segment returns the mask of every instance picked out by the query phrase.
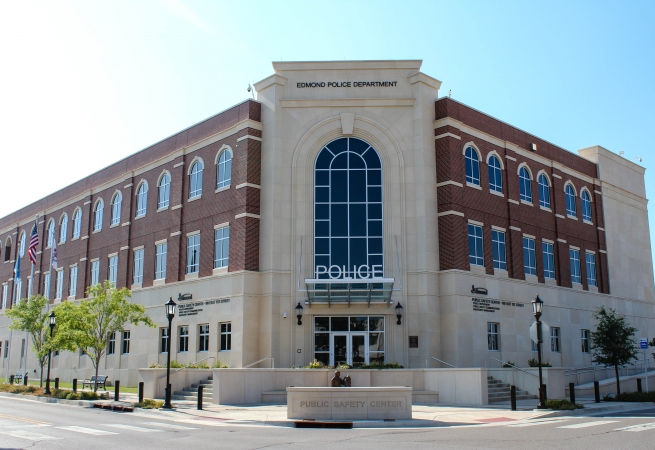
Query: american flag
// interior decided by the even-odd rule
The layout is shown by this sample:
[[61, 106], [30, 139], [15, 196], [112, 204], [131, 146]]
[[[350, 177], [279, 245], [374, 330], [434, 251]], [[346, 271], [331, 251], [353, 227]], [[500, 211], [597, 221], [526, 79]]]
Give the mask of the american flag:
[[36, 249], [39, 243], [39, 240], [36, 223], [35, 223], [32, 230], [30, 242], [28, 250], [29, 259], [32, 264], [36, 266]]

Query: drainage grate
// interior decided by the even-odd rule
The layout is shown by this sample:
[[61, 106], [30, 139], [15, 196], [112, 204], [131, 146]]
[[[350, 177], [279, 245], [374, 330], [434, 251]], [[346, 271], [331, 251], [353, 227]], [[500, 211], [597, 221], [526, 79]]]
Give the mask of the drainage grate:
[[321, 422], [311, 420], [313, 421], [294, 421], [294, 428], [320, 428], [343, 429], [353, 429], [353, 422]]

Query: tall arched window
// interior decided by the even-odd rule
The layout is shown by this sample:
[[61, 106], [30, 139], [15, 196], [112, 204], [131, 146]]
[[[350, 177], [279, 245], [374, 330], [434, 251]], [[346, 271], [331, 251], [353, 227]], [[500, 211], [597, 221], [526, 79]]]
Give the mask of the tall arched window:
[[200, 161], [196, 161], [192, 166], [189, 176], [190, 185], [189, 186], [189, 198], [194, 198], [202, 195], [202, 180], [203, 166]]
[[110, 225], [119, 225], [121, 218], [121, 214], [122, 196], [121, 192], [116, 192], [113, 197], [111, 201], [111, 214]]
[[528, 202], [532, 202], [531, 185], [531, 176], [529, 172], [526, 167], [521, 167], [519, 172], [520, 192], [520, 199]]
[[231, 181], [231, 175], [232, 155], [230, 151], [226, 149], [220, 155], [218, 159], [217, 168], [217, 189], [225, 187], [230, 185]]
[[93, 231], [99, 231], [102, 229], [102, 225], [104, 208], [104, 203], [102, 199], [99, 199], [96, 204], [94, 210], [94, 224]]
[[81, 233], [81, 229], [82, 213], [80, 208], [77, 208], [74, 213], [73, 218], [73, 238], [79, 238]]
[[11, 237], [8, 237], [5, 246], [5, 256], [4, 260], [6, 261], [10, 261], [11, 259], [11, 252], [12, 242]]
[[365, 142], [356, 138], [341, 138], [327, 144], [319, 153], [315, 162], [314, 261], [316, 278], [383, 278], [382, 170], [380, 159], [375, 149]]
[[25, 231], [22, 231], [22, 232], [19, 239], [19, 253], [21, 257], [23, 257], [25, 252], [25, 249], [26, 235]]
[[47, 247], [52, 247], [54, 239], [55, 239], [55, 224], [54, 220], [51, 219], [48, 224], [47, 231]]
[[137, 190], [137, 204], [136, 217], [144, 216], [146, 214], [147, 200], [147, 194], [148, 188], [146, 182], [140, 184]]
[[68, 217], [66, 213], [64, 213], [61, 218], [60, 221], [60, 231], [59, 242], [61, 243], [65, 243], [67, 238]]
[[157, 208], [160, 209], [165, 208], [169, 206], [170, 190], [170, 177], [168, 173], [164, 173], [161, 177], [158, 184], [158, 204]]
[[502, 185], [502, 173], [501, 166], [500, 162], [496, 156], [490, 156], [488, 162], [489, 182], [489, 186], [490, 190], [496, 192], [501, 193], [503, 192]]
[[592, 221], [591, 200], [590, 196], [587, 190], [582, 190], [581, 194], [581, 198], [582, 216], [583, 220], [591, 222]]
[[550, 208], [550, 186], [549, 181], [545, 174], [541, 173], [538, 178], [539, 194], [539, 205], [545, 208]]
[[566, 212], [568, 216], [576, 217], [577, 213], [576, 208], [576, 199], [575, 201], [576, 195], [575, 190], [571, 184], [567, 184], [565, 188], [566, 206]]
[[480, 186], [479, 160], [478, 154], [473, 147], [467, 147], [465, 151], [466, 180], [465, 182]]

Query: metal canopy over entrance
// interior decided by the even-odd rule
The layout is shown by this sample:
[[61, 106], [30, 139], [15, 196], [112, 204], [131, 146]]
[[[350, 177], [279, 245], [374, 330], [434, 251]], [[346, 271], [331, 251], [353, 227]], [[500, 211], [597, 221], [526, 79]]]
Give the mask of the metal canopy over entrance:
[[305, 279], [307, 295], [306, 304], [318, 303], [325, 304], [337, 303], [350, 305], [351, 303], [364, 304], [390, 304], [395, 278], [371, 278], [369, 279], [352, 280], [336, 279]]

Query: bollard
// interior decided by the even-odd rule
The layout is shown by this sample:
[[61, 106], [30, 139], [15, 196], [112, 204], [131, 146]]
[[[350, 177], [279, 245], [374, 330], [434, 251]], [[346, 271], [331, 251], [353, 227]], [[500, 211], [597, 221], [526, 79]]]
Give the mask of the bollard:
[[9, 382], [10, 384], [14, 384], [14, 375], [10, 375], [9, 378]]
[[143, 403], [144, 395], [144, 382], [139, 382], [138, 389], [138, 401], [139, 403]]
[[54, 379], [54, 387], [55, 389], [59, 389], [59, 379], [58, 377]]
[[575, 404], [575, 387], [574, 383], [569, 383], [570, 401], [573, 404]]
[[203, 389], [204, 389], [203, 385], [199, 385], [198, 388], [198, 393], [197, 408], [198, 410], [202, 410], [203, 408]]
[[115, 388], [114, 401], [119, 401], [119, 394], [120, 386], [120, 382], [121, 381], [117, 380], [115, 382]]
[[517, 388], [513, 385], [511, 386], [510, 387], [510, 396], [511, 410], [516, 412], [517, 408], [516, 389]]
[[23, 383], [26, 387], [28, 384], [28, 376], [26, 373], [23, 378]]
[[594, 389], [595, 399], [595, 403], [600, 403], [600, 394], [599, 383], [598, 381], [594, 381]]
[[636, 378], [637, 384], [637, 392], [642, 392], [642, 381], [639, 377], [637, 380]]
[[543, 400], [544, 404], [546, 402], [548, 398], [547, 395], [547, 388], [545, 384], [542, 384]]
[[75, 377], [72, 382], [73, 388], [72, 386], [73, 392], [75, 392], [76, 394], [77, 390], [77, 380]]

